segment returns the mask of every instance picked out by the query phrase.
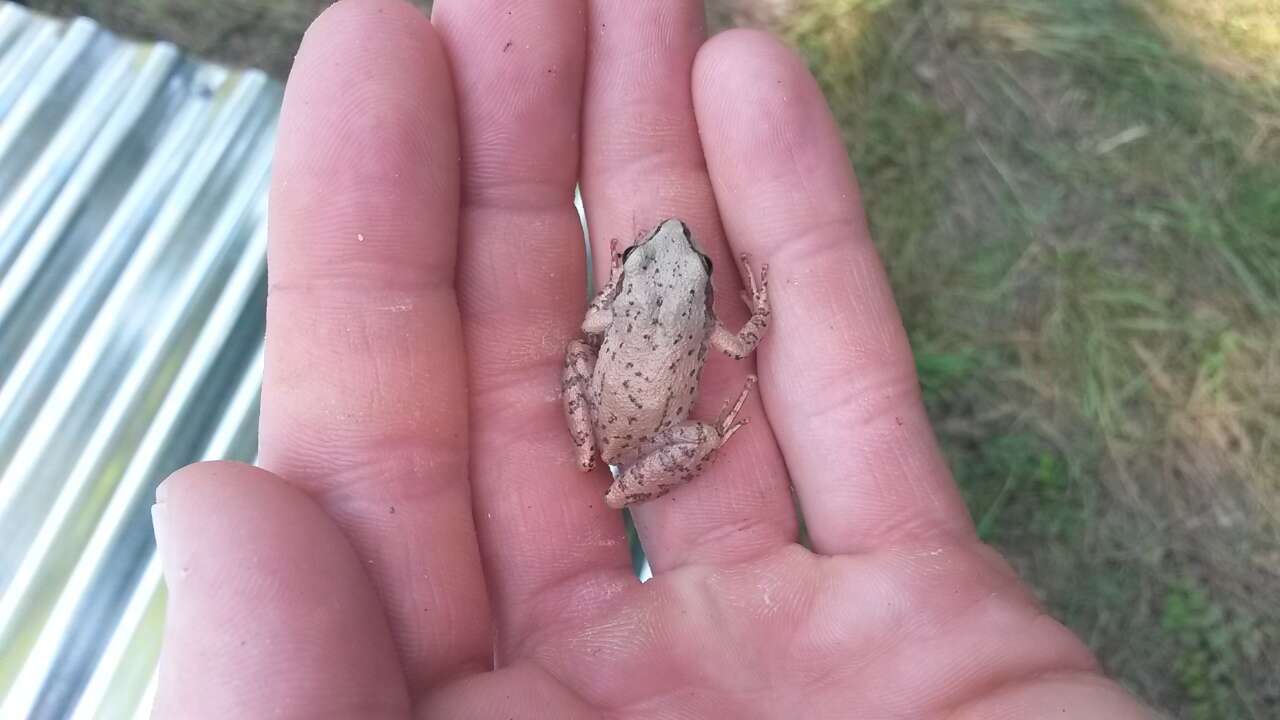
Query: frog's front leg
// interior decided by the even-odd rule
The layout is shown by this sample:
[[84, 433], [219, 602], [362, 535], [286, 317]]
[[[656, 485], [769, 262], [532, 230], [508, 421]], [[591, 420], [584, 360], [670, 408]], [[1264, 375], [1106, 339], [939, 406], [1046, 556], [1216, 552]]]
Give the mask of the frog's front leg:
[[752, 313], [751, 317], [735, 335], [717, 321], [709, 342], [715, 347], [731, 357], [741, 359], [753, 351], [763, 336], [768, 326], [771, 312], [767, 288], [768, 264], [762, 266], [758, 285], [745, 253], [740, 257], [748, 282], [748, 291], [743, 293], [743, 298]]
[[612, 484], [606, 496], [608, 506], [615, 509], [656, 498], [687, 482], [700, 473], [706, 464], [713, 460], [716, 453], [748, 420], [737, 417], [756, 381], [756, 376], [749, 376], [743, 389], [732, 405], [727, 403], [715, 423], [687, 422], [660, 433], [647, 443], [639, 456], [625, 467]]
[[594, 409], [589, 400], [589, 388], [599, 349], [587, 341], [579, 339], [570, 342], [567, 350], [562, 379], [562, 392], [565, 415], [571, 437], [577, 451], [577, 461], [580, 469], [585, 472], [593, 470], [596, 466], [596, 447], [593, 425]]
[[582, 330], [589, 335], [597, 335], [603, 332], [612, 322], [612, 304], [619, 292], [622, 276], [622, 255], [618, 248], [618, 242], [615, 238], [611, 243], [611, 261], [610, 278], [606, 284], [589, 304], [582, 326]]

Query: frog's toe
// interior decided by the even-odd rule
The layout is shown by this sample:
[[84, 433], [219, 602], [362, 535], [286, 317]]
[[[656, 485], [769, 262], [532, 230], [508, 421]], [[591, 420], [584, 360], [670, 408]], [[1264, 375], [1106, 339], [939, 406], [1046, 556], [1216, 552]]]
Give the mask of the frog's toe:
[[605, 497], [605, 501], [608, 507], [615, 510], [619, 510], [625, 507], [629, 501], [624, 492], [616, 482], [609, 490]]
[[615, 482], [610, 488], [605, 497], [606, 505], [615, 510], [620, 510], [628, 506], [648, 501], [663, 493], [630, 491], [624, 490], [620, 483]]

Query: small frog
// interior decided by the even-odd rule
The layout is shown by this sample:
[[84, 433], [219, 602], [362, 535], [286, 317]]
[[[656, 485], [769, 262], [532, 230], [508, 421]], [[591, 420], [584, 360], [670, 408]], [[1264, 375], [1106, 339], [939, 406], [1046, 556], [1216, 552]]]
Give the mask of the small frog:
[[767, 292], [767, 265], [762, 267], [758, 285], [744, 253], [741, 257], [750, 288], [741, 295], [753, 314], [738, 333], [730, 332], [715, 318], [710, 259], [698, 250], [687, 224], [675, 218], [664, 221], [643, 241], [620, 254], [614, 241], [610, 280], [589, 305], [581, 328], [587, 337], [569, 342], [563, 376], [564, 409], [582, 471], [594, 470], [597, 456], [620, 470], [606, 496], [607, 505], [615, 509], [656, 498], [694, 477], [736, 431], [748, 421], [736, 419], [756, 379], [751, 375], [734, 403], [727, 402], [715, 423], [686, 420], [695, 400], [709, 345], [739, 360], [753, 351], [769, 325], [770, 309]]

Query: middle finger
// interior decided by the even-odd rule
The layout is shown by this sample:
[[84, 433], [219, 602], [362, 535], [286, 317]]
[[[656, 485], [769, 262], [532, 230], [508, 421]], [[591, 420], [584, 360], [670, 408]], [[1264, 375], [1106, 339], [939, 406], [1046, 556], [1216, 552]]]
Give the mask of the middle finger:
[[[582, 184], [598, 278], [606, 278], [610, 239], [632, 240], [668, 217], [679, 217], [689, 224], [702, 250], [712, 258], [717, 315], [735, 332], [748, 313], [738, 297], [742, 284], [722, 230], [698, 134], [692, 103], [691, 72], [694, 58], [707, 33], [702, 0], [666, 0], [660, 3], [639, 3], [632, 0], [590, 0], [589, 5], [587, 72], [584, 98]], [[783, 462], [759, 402], [753, 396], [742, 413], [753, 422], [737, 434], [699, 478], [665, 496], [632, 509], [643, 545], [655, 573], [686, 563], [737, 561], [753, 557], [796, 539], [796, 521]], [[754, 364], [750, 359], [737, 362], [712, 352], [690, 420], [713, 420], [723, 401], [737, 394]]]
[[463, 166], [458, 287], [470, 368], [473, 497], [478, 531], [497, 622], [498, 664], [505, 664], [536, 641], [535, 631], [572, 620], [572, 612], [587, 612], [617, 588], [634, 582], [620, 518], [603, 504], [603, 478], [578, 472], [557, 392], [568, 341], [577, 331], [585, 287], [583, 234], [572, 197], [578, 168], [578, 127], [584, 55], [583, 6], [571, 0], [437, 0], [432, 17], [450, 53], [458, 99]]

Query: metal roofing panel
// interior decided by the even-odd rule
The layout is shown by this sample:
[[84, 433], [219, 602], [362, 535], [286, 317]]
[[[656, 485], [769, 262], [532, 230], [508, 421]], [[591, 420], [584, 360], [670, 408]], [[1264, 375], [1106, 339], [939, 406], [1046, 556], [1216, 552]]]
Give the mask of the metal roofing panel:
[[163, 612], [163, 590], [148, 517], [154, 485], [174, 468], [202, 458], [254, 458], [265, 296], [266, 190], [281, 88], [259, 71], [234, 71], [186, 57], [171, 45], [122, 41], [88, 19], [54, 20], [0, 0], [0, 536], [0, 718], [135, 718], [148, 713]]
[[[0, 0], [0, 539], [0, 718], [144, 718], [150, 714], [165, 598], [149, 515], [154, 486], [169, 472], [196, 459], [254, 459], [263, 355], [267, 183], [282, 88], [258, 70], [238, 71], [189, 58], [167, 43], [139, 43], [117, 38], [88, 19], [52, 19]], [[637, 545], [637, 567], [642, 579], [650, 574]]]

